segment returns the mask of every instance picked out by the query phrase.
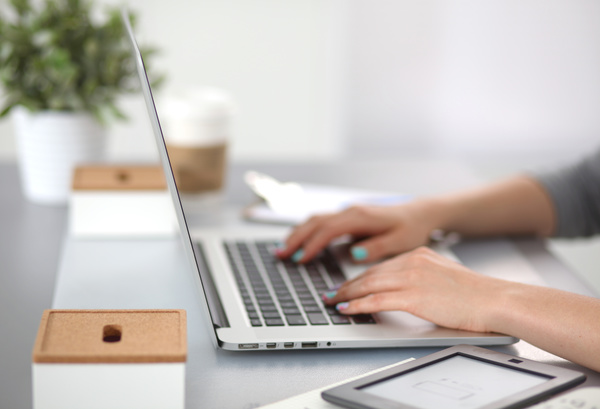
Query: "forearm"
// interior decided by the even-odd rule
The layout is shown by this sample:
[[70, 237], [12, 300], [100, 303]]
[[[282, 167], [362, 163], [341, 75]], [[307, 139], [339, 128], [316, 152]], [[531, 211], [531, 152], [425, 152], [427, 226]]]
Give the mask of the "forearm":
[[488, 326], [490, 330], [515, 336], [556, 355], [600, 372], [600, 311], [600, 300], [554, 289], [520, 284], [510, 283], [502, 294], [499, 294], [488, 316]]
[[435, 210], [437, 227], [445, 231], [457, 232], [464, 236], [515, 235], [532, 235], [547, 236], [552, 233], [555, 223], [555, 217], [552, 203], [548, 195], [541, 185], [533, 179], [525, 177], [517, 177], [480, 188], [432, 199], [430, 205]]

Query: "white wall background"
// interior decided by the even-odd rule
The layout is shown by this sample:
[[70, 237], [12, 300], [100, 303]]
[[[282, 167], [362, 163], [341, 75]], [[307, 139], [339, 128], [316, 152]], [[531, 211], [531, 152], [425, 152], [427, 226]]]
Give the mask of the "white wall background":
[[348, 26], [350, 42], [347, 111], [348, 138], [352, 151], [381, 153], [386, 150], [395, 154], [406, 150], [441, 154], [522, 156], [577, 154], [590, 149], [600, 138], [600, 2], [584, 0], [566, 1], [561, 0], [443, 1], [407, 1], [381, 0], [377, 2], [352, 1]]
[[[576, 156], [596, 145], [600, 135], [600, 2], [593, 0], [357, 0], [128, 0], [128, 4], [139, 13], [139, 40], [157, 45], [162, 51], [155, 66], [169, 76], [163, 93], [194, 85], [210, 85], [228, 89], [240, 105], [231, 153], [234, 159], [327, 159], [339, 156], [399, 156], [408, 154], [477, 157], [523, 158], [538, 159]], [[143, 118], [143, 107], [124, 101], [134, 121], [111, 127], [111, 151], [115, 157], [143, 156], [146, 152], [135, 123]], [[14, 145], [10, 121], [0, 122], [0, 157], [14, 157]], [[118, 4], [121, 0], [97, 0], [101, 3]]]

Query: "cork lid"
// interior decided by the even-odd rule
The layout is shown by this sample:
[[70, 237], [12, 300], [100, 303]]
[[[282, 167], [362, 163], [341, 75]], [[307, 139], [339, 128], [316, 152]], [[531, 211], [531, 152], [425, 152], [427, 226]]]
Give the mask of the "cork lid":
[[167, 189], [163, 171], [161, 167], [157, 166], [84, 166], [75, 168], [73, 178], [72, 190], [163, 190]]
[[33, 362], [38, 363], [138, 363], [161, 362], [186, 362], [187, 352], [186, 310], [46, 310], [43, 314], [33, 351]]

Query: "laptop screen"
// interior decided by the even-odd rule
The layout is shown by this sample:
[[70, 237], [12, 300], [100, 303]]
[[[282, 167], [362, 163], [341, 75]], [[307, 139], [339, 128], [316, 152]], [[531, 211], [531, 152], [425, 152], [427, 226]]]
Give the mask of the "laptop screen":
[[[195, 272], [195, 279], [204, 296], [204, 301], [207, 301], [209, 295], [201, 279], [201, 275], [198, 266], [199, 256], [196, 252], [196, 248], [192, 242], [183, 208], [173, 173], [163, 134], [155, 104], [150, 84], [141, 53], [137, 44], [129, 18], [129, 16], [126, 10], [122, 10], [122, 20], [127, 32], [127, 37], [132, 49], [132, 56], [135, 62], [141, 89], [145, 103], [148, 112], [148, 116], [156, 142], [157, 148], [167, 185], [173, 202], [183, 246], [186, 256]], [[202, 302], [205, 317], [215, 323], [207, 302]], [[218, 346], [217, 338], [215, 333], [211, 330], [211, 337], [215, 346]]]

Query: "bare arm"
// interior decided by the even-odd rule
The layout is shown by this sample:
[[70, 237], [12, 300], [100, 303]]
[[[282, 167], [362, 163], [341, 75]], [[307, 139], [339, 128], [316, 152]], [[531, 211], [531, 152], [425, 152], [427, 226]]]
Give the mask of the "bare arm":
[[595, 298], [583, 296], [550, 288], [514, 284], [503, 293], [503, 307], [497, 306], [495, 313], [489, 317], [490, 327], [493, 331], [510, 334], [566, 359], [600, 372], [600, 300]]
[[529, 235], [548, 236], [553, 232], [555, 224], [555, 217], [553, 205], [549, 196], [538, 182], [530, 178], [521, 176], [480, 188], [435, 199], [440, 207], [440, 220], [437, 226], [443, 230], [454, 231], [466, 236], [511, 235]]

